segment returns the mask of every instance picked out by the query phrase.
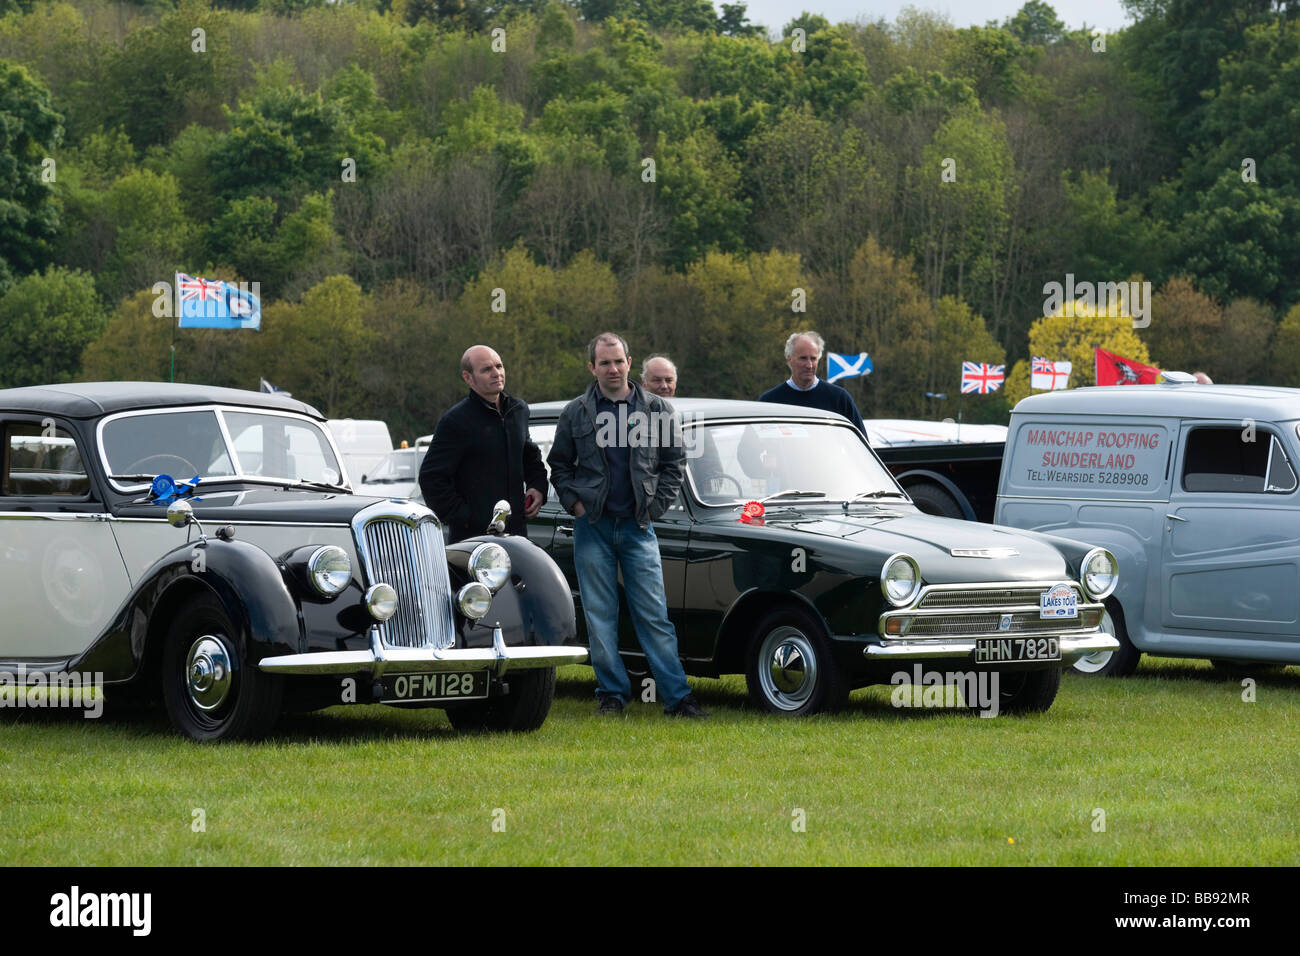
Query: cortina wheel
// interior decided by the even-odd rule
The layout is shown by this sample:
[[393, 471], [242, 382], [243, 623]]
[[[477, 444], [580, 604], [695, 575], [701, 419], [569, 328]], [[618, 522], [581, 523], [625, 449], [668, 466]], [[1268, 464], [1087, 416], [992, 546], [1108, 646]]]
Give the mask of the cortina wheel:
[[762, 709], [775, 713], [802, 716], [842, 707], [851, 689], [845, 677], [833, 661], [829, 641], [820, 622], [804, 610], [792, 608], [779, 608], [768, 613], [759, 623], [747, 652], [746, 680], [751, 700]]

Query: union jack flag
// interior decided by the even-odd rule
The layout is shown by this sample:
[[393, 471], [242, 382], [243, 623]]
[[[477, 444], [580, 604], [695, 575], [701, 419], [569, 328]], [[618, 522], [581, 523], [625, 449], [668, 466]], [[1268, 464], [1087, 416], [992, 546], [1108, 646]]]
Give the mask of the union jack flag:
[[970, 393], [987, 394], [997, 390], [1004, 380], [1005, 376], [1005, 365], [993, 365], [963, 361], [962, 366], [961, 393]]
[[1043, 374], [1055, 374], [1055, 362], [1044, 358], [1036, 357], [1032, 357], [1032, 373]]
[[219, 281], [209, 280], [194, 277], [178, 272], [177, 277], [181, 301], [194, 300], [201, 301], [210, 299], [216, 301], [221, 299], [223, 283]]

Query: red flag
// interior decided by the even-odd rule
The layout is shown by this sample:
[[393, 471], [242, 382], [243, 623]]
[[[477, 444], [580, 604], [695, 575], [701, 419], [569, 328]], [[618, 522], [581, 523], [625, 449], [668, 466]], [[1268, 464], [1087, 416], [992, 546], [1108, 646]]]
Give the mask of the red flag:
[[1163, 373], [1160, 369], [1129, 359], [1099, 348], [1095, 348], [1096, 374], [1097, 385], [1114, 385], [1153, 384], [1160, 381]]

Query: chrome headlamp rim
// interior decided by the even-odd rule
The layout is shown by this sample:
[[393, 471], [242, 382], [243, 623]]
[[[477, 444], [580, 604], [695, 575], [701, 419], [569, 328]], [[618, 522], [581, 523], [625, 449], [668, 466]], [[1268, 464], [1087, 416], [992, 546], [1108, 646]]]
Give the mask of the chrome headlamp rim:
[[[904, 607], [912, 603], [918, 595], [922, 586], [921, 572], [917, 560], [907, 554], [900, 552], [892, 555], [883, 563], [881, 571], [880, 582], [881, 590], [886, 600], [895, 607]], [[910, 565], [912, 570], [913, 582], [911, 589], [903, 596], [895, 597], [888, 588], [889, 572], [898, 561]]]
[[364, 601], [367, 610], [376, 621], [383, 622], [388, 620], [395, 614], [399, 600], [395, 590], [388, 583], [380, 582], [373, 585], [365, 592]]
[[324, 597], [335, 597], [345, 589], [352, 579], [352, 570], [351, 559], [344, 549], [336, 545], [323, 545], [312, 552], [306, 563], [307, 577], [314, 589]]
[[464, 585], [457, 594], [457, 605], [463, 615], [468, 619], [477, 621], [485, 616], [490, 607], [492, 594], [486, 585], [476, 581]]
[[[1080, 583], [1084, 592], [1091, 600], [1100, 601], [1113, 594], [1118, 582], [1118, 563], [1112, 553], [1107, 549], [1098, 547], [1090, 550], [1085, 556], [1080, 565]], [[1111, 569], [1108, 573], [1110, 578], [1109, 586], [1099, 590], [1090, 586], [1089, 579], [1091, 573], [1089, 567], [1093, 559], [1104, 556], [1109, 563]]]
[[479, 545], [471, 552], [468, 567], [471, 574], [477, 582], [487, 586], [492, 593], [499, 591], [510, 579], [511, 565], [509, 555], [505, 548], [494, 542], [486, 542]]

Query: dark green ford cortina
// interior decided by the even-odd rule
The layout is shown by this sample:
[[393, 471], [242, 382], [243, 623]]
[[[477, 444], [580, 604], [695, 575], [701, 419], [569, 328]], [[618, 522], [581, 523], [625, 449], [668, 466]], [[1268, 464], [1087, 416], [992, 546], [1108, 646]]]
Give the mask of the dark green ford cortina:
[[[653, 526], [660, 545], [669, 610], [687, 673], [707, 677], [744, 672], [753, 703], [772, 712], [803, 715], [836, 708], [853, 689], [872, 684], [931, 683], [931, 675], [962, 675], [995, 687], [995, 698], [984, 712], [1044, 711], [1059, 689], [1061, 670], [1083, 656], [1118, 646], [1101, 627], [1104, 600], [1115, 588], [1119, 571], [1111, 553], [1063, 538], [924, 514], [917, 508], [854, 427], [834, 413], [791, 406], [722, 400], [674, 399], [687, 468], [681, 495]], [[553, 493], [528, 529], [529, 539], [552, 553], [581, 606], [573, 560], [573, 521]], [[563, 402], [532, 404], [531, 435], [547, 454]], [[646, 670], [625, 606], [619, 643], [629, 668]], [[629, 432], [653, 443], [671, 432], [651, 424]]]

